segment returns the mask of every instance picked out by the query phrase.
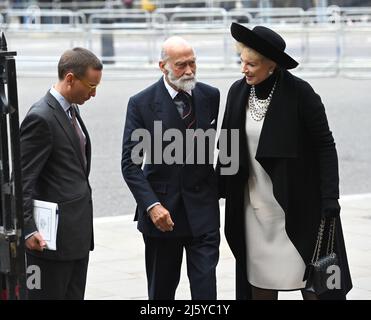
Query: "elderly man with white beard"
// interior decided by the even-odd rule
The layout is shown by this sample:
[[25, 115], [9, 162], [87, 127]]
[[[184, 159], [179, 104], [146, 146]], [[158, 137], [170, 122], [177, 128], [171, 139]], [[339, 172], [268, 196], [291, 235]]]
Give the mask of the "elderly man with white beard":
[[[187, 273], [189, 279], [192, 299], [201, 299], [212, 300], [217, 298], [216, 281], [216, 268], [219, 258], [220, 228], [217, 183], [209, 148], [210, 141], [204, 144], [204, 150], [194, 147], [190, 152], [197, 153], [205, 152], [202, 163], [187, 163], [188, 155], [186, 146], [182, 146], [181, 150], [186, 150], [182, 156], [183, 162], [155, 161], [153, 153], [147, 151], [155, 148], [155, 127], [160, 121], [163, 131], [171, 129], [184, 137], [195, 130], [206, 132], [210, 129], [216, 131], [220, 96], [219, 90], [196, 80], [196, 59], [194, 50], [190, 44], [181, 37], [171, 37], [163, 43], [159, 65], [163, 75], [157, 82], [130, 98], [128, 105], [123, 139], [122, 160], [122, 170], [123, 176], [137, 203], [135, 218], [138, 223], [138, 229], [143, 235], [145, 247], [145, 260], [149, 299], [174, 299], [180, 277], [183, 252], [185, 248], [187, 261]], [[147, 142], [148, 150], [144, 150], [140, 156], [145, 160], [144, 166], [136, 159], [135, 147], [141, 142], [133, 136], [139, 129], [147, 132]], [[174, 142], [163, 135], [161, 144], [156, 146], [162, 152]]]

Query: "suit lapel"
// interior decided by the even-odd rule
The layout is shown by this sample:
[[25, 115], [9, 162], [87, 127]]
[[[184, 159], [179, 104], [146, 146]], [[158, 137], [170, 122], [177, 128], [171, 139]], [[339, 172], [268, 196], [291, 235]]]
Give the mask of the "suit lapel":
[[[54, 115], [61, 127], [67, 136], [71, 143], [74, 148], [81, 165], [84, 171], [85, 171], [83, 158], [81, 153], [79, 144], [79, 140], [75, 131], [71, 123], [63, 109], [60, 105], [58, 101], [48, 92], [46, 98], [47, 96], [47, 101], [49, 106], [54, 110]], [[84, 132], [86, 132], [86, 127]], [[88, 142], [88, 137], [87, 140]]]
[[195, 111], [196, 121], [196, 128], [200, 128], [206, 130], [210, 128], [210, 116], [209, 103], [208, 99], [202, 92], [199, 88], [200, 87], [196, 85], [195, 89], [192, 92], [193, 106]]
[[154, 100], [150, 107], [153, 111], [155, 116], [155, 120], [162, 121], [163, 126], [165, 130], [169, 128], [177, 128], [185, 130], [185, 126], [174, 103], [163, 82], [162, 77], [157, 83], [157, 88]]

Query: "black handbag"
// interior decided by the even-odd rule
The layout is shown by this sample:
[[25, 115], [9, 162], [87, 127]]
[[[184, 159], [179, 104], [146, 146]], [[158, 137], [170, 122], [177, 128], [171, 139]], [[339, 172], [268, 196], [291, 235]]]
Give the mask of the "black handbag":
[[335, 225], [335, 218], [331, 218], [329, 229], [329, 234], [327, 240], [327, 248], [325, 256], [320, 257], [323, 240], [323, 236], [326, 224], [326, 218], [322, 218], [318, 233], [316, 245], [313, 256], [311, 262], [307, 267], [306, 274], [305, 278], [307, 279], [306, 283], [305, 290], [319, 295], [324, 293], [330, 289], [328, 283], [328, 278], [332, 275], [328, 271], [330, 266], [339, 266], [337, 254], [334, 251]]

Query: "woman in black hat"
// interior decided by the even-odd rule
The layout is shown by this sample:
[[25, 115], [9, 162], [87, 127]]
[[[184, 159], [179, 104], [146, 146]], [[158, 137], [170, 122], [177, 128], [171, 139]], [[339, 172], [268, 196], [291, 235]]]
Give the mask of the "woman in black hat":
[[[258, 26], [251, 30], [234, 22], [231, 27], [232, 36], [237, 40], [241, 58], [242, 71], [244, 78], [235, 82], [229, 90], [222, 129], [239, 129], [239, 169], [235, 175], [219, 175], [220, 196], [226, 199], [225, 235], [236, 260], [236, 299], [278, 299], [278, 291], [289, 290], [302, 290], [303, 299], [343, 299], [352, 286], [340, 220], [338, 162], [333, 136], [329, 129], [324, 107], [320, 98], [308, 83], [292, 75], [288, 70], [296, 67], [298, 63], [284, 52], [286, 45], [282, 37], [269, 28]], [[305, 290], [304, 274], [307, 266], [311, 261], [315, 247], [321, 217], [336, 217], [335, 251], [340, 261], [341, 283], [336, 284], [334, 289], [318, 296]], [[223, 166], [219, 160], [217, 169], [219, 173]]]

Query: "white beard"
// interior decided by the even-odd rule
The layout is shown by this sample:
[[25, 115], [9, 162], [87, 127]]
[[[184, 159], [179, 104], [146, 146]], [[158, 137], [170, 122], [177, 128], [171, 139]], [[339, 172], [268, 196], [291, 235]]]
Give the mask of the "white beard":
[[165, 64], [165, 68], [168, 72], [168, 80], [177, 88], [184, 91], [190, 91], [194, 89], [197, 82], [195, 75], [189, 76], [184, 75], [178, 78], [175, 76], [171, 69], [171, 68], [166, 65]]

